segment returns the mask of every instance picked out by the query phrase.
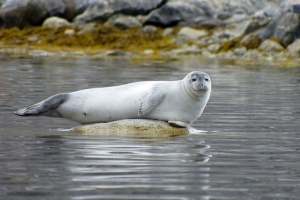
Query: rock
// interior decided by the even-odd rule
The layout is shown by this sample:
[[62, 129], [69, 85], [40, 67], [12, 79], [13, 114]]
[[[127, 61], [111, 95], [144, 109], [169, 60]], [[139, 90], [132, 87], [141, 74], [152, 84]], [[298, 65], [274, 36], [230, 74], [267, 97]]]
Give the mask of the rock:
[[182, 28], [181, 28], [177, 35], [177, 42], [179, 43], [183, 43], [189, 41], [195, 41], [200, 38], [206, 36], [208, 34], [207, 31], [203, 30], [199, 30], [188, 27], [184, 27]]
[[158, 30], [157, 29], [155, 26], [149, 25], [144, 26], [141, 30], [141, 33], [144, 34], [149, 34], [154, 33]]
[[66, 10], [65, 3], [61, 0], [53, 0], [49, 1], [45, 0], [6, 0], [2, 5], [0, 11], [0, 18], [2, 18], [5, 27], [11, 27], [16, 26], [21, 28], [25, 26], [32, 25], [39, 25], [49, 16], [59, 16], [63, 15]]
[[239, 46], [243, 46], [247, 48], [247, 49], [251, 49], [258, 48], [262, 41], [260, 32], [261, 34], [260, 30], [259, 30], [252, 33], [251, 33], [243, 37], [239, 43]]
[[152, 10], [164, 4], [166, 0], [153, 0], [149, 1], [141, 0], [132, 0], [128, 1], [124, 0], [86, 0], [82, 2], [79, 0], [76, 1], [77, 9], [77, 13], [84, 12], [81, 14], [77, 15], [74, 20], [76, 24], [83, 24], [95, 20], [100, 20], [105, 21], [110, 17], [115, 14], [133, 15], [135, 16], [140, 15], [144, 15], [148, 13]]
[[188, 134], [188, 128], [179, 128], [171, 126], [166, 122], [153, 120], [133, 119], [127, 119], [123, 120], [115, 121], [107, 123], [99, 123], [87, 125], [80, 126], [72, 128], [71, 131], [76, 132], [81, 135], [93, 135], [114, 136], [119, 136], [152, 137], [168, 137], [181, 135]]
[[225, 25], [225, 24], [222, 20], [211, 18], [204, 16], [199, 16], [201, 17], [197, 17], [188, 22], [187, 24], [201, 26], [199, 27], [207, 28], [211, 28], [209, 29], [213, 28]]
[[27, 41], [30, 42], [37, 42], [39, 40], [38, 36], [35, 35], [35, 36], [28, 37]]
[[73, 29], [69, 29], [65, 30], [64, 34], [67, 35], [71, 36], [75, 35], [75, 30]]
[[169, 0], [168, 2], [158, 9], [152, 11], [147, 17], [144, 23], [144, 24], [157, 26], [166, 27], [177, 25], [180, 23], [182, 24], [190, 22], [193, 19], [200, 16], [212, 17], [213, 13], [211, 9], [208, 5], [206, 1], [192, 0], [187, 1]]
[[298, 57], [300, 54], [300, 39], [295, 40], [292, 44], [290, 44], [287, 48], [291, 55]]
[[247, 51], [246, 47], [239, 47], [241, 48], [236, 48], [233, 52], [234, 55], [239, 56], [243, 56]]
[[65, 9], [62, 15], [60, 16], [63, 18], [69, 20], [67, 21], [72, 21], [72, 20], [76, 15], [76, 6], [74, 0], [62, 0], [62, 1], [64, 4], [65, 5]]
[[35, 57], [40, 57], [49, 56], [51, 53], [47, 51], [41, 50], [33, 50], [29, 52], [29, 55]]
[[174, 31], [173, 28], [166, 28], [163, 32], [162, 36], [163, 34], [163, 36], [174, 35]]
[[154, 53], [155, 52], [151, 49], [147, 49], [143, 51], [143, 54], [148, 55], [150, 55]]
[[51, 17], [47, 18], [44, 22], [43, 21], [42, 28], [47, 29], [56, 29], [64, 27], [69, 27], [72, 25], [65, 19], [64, 19], [57, 17]]
[[[2, 18], [5, 27], [11, 27], [16, 26], [21, 28], [25, 26], [27, 26], [31, 24], [37, 24], [41, 22], [45, 19], [47, 15], [47, 11], [42, 7], [34, 6], [35, 1], [25, 0], [21, 1], [17, 0], [8, 0], [4, 2], [5, 3], [1, 6], [0, 13], [0, 18]], [[31, 10], [33, 11], [29, 13], [30, 9]], [[33, 7], [37, 7], [34, 10]]]
[[126, 56], [127, 54], [127, 53], [121, 50], [110, 50], [112, 51], [108, 51], [104, 54], [106, 54], [106, 56]]
[[265, 52], [278, 52], [284, 50], [284, 49], [278, 42], [268, 39], [264, 41], [260, 44], [259, 49]]
[[217, 53], [218, 52], [220, 48], [220, 44], [212, 44], [208, 46], [207, 49], [212, 53]]
[[89, 22], [91, 23], [87, 23], [81, 26], [80, 27], [81, 30], [77, 33], [79, 34], [92, 33], [96, 30], [97, 26], [97, 23], [93, 22]]
[[283, 0], [281, 4], [281, 8], [283, 12], [289, 12], [300, 13], [300, 1], [298, 0]]
[[294, 41], [296, 37], [297, 32], [299, 28], [299, 15], [295, 13], [289, 12], [287, 12], [280, 18], [277, 26], [275, 30], [275, 36], [278, 41], [282, 46], [286, 47]]
[[183, 45], [180, 49], [174, 49], [169, 52], [173, 55], [177, 55], [192, 54], [202, 54], [202, 53], [201, 49], [200, 51], [197, 45], [185, 45], [187, 44]]
[[[218, 17], [220, 19], [224, 18], [226, 19], [230, 18], [227, 16], [232, 16], [238, 14], [252, 15], [257, 11], [266, 8], [271, 4], [273, 4], [274, 0], [270, 1], [266, 0], [225, 0], [227, 1], [221, 0], [215, 0], [210, 2], [214, 5], [214, 9], [215, 13]], [[279, 8], [279, 6], [277, 3], [277, 8]]]
[[119, 28], [124, 29], [132, 28], [141, 27], [142, 25], [136, 17], [123, 15], [121, 14], [117, 14], [113, 16], [105, 23], [105, 25], [109, 25], [114, 26]]

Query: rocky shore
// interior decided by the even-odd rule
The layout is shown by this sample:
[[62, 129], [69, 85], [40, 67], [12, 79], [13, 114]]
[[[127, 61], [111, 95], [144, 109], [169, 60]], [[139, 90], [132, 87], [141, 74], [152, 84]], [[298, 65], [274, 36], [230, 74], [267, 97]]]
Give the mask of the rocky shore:
[[246, 63], [262, 62], [289, 65], [297, 65], [299, 60], [300, 48], [299, 30], [300, 0], [184, 0], [78, 0], [0, 0], [0, 54], [17, 54], [33, 56], [97, 57], [123, 56], [128, 57], [175, 57], [191, 55], [208, 58], [228, 59]]

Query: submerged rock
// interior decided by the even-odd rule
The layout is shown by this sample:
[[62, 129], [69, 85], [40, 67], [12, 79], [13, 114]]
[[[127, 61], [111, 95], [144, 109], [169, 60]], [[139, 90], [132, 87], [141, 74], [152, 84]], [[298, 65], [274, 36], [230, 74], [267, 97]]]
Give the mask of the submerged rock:
[[167, 137], [188, 134], [188, 128], [180, 128], [174, 127], [170, 125], [166, 122], [153, 120], [135, 119], [127, 119], [123, 120], [115, 121], [107, 123], [99, 123], [87, 125], [84, 125], [72, 128], [71, 131], [74, 131], [81, 135], [90, 135], [123, 136], [128, 136], [151, 137]]

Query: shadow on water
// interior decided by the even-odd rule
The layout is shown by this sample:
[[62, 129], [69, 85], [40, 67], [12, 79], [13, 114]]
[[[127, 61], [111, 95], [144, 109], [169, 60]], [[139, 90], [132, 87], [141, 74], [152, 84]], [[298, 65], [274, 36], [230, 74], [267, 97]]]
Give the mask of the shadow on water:
[[[300, 67], [288, 68], [261, 66], [260, 67], [224, 65], [215, 61], [192, 58], [165, 61], [161, 60], [92, 59], [28, 58], [1, 57], [0, 79], [0, 199], [116, 199], [275, 199], [297, 199], [300, 194], [300, 174], [299, 163], [300, 139], [299, 135], [300, 113]], [[66, 92], [88, 88], [116, 85], [143, 80], [181, 80], [188, 72], [197, 70], [204, 71], [211, 75], [213, 92], [210, 100], [203, 114], [192, 126], [207, 133], [205, 134], [193, 134], [170, 138], [148, 138], [89, 136], [79, 136], [69, 132], [54, 131], [53, 129], [74, 127], [78, 124], [66, 120], [41, 117], [29, 117], [23, 118], [13, 115], [14, 110], [37, 102], [57, 93]]]

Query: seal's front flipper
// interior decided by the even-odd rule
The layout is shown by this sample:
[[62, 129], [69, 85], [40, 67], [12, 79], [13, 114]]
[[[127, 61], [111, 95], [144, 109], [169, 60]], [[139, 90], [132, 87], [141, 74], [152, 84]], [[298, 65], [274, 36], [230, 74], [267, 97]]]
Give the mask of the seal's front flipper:
[[189, 124], [185, 122], [179, 121], [168, 121], [168, 123], [172, 126], [176, 127], [185, 128], [189, 126]]
[[143, 101], [140, 106], [139, 110], [138, 111], [138, 115], [146, 115], [148, 114], [154, 109], [163, 101], [166, 96], [160, 89], [160, 88], [156, 86], [156, 87], [151, 88], [147, 96]]
[[17, 115], [22, 116], [41, 115], [53, 117], [60, 117], [60, 114], [54, 109], [56, 108], [64, 102], [65, 102], [66, 98], [67, 98], [67, 94], [57, 94], [43, 101], [33, 105], [27, 108], [20, 109], [14, 112]]

